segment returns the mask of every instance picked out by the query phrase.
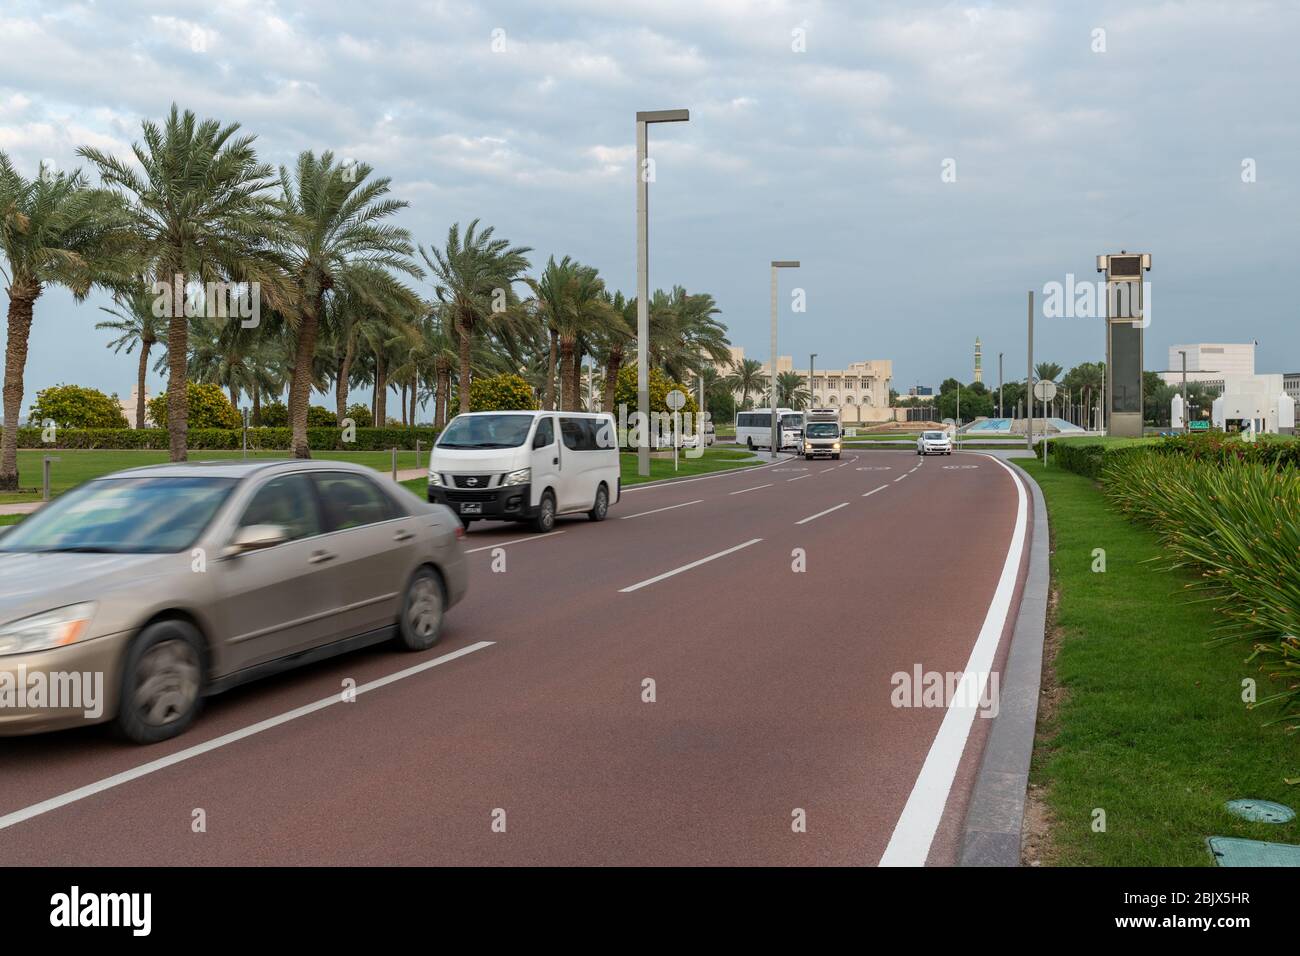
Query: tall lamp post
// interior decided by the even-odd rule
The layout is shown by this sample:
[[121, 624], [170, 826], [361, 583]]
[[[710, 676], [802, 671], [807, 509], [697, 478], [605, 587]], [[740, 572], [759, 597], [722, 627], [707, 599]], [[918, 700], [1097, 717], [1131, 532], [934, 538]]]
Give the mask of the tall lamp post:
[[684, 109], [654, 111], [640, 111], [636, 112], [637, 180], [637, 340], [638, 388], [637, 403], [640, 439], [638, 446], [638, 475], [648, 477], [650, 473], [648, 344], [649, 334], [648, 303], [648, 149], [647, 138], [648, 126], [653, 123], [682, 122], [689, 121], [689, 111]]
[[770, 384], [771, 454], [774, 459], [779, 451], [779, 425], [777, 411], [777, 352], [778, 348], [777, 333], [778, 289], [777, 271], [783, 268], [798, 268], [801, 264], [796, 260], [772, 260], [770, 264], [770, 339], [771, 349]]
[[816, 407], [813, 379], [815, 360], [817, 353], [810, 353], [809, 376], [808, 380], [809, 388], [809, 408]]

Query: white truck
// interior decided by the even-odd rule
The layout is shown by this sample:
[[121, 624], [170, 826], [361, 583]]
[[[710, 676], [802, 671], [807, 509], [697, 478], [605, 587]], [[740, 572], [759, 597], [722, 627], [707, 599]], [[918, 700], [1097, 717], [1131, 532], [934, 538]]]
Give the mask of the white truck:
[[806, 460], [822, 455], [835, 459], [841, 458], [842, 434], [839, 410], [834, 408], [812, 409], [806, 413], [803, 440], [803, 453]]

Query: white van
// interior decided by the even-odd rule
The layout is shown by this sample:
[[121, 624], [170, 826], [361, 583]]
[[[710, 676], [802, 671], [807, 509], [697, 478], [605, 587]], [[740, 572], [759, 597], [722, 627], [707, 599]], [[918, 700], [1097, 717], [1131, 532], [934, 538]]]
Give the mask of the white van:
[[584, 513], [593, 521], [605, 520], [609, 507], [621, 497], [620, 462], [615, 420], [612, 415], [564, 411], [503, 411], [466, 413], [455, 416], [439, 436], [431, 451], [428, 478], [428, 500], [446, 505], [456, 512], [466, 527], [476, 519], [527, 521], [539, 532], [551, 531], [557, 515]]

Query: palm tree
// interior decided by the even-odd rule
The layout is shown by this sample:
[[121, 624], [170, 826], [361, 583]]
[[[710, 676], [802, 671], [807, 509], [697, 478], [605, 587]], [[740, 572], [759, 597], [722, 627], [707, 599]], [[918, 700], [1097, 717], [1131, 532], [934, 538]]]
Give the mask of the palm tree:
[[757, 392], [763, 388], [766, 382], [766, 377], [763, 372], [761, 362], [751, 359], [743, 359], [733, 365], [733, 372], [724, 380], [733, 393], [739, 391], [742, 397], [741, 404], [742, 408], [748, 407], [748, 396], [751, 391]]
[[729, 360], [730, 354], [725, 326], [714, 317], [720, 312], [713, 297], [707, 293], [689, 294], [681, 287], [674, 287], [669, 295], [657, 290], [651, 300], [651, 335], [650, 350], [652, 362], [664, 370], [670, 378], [680, 381], [704, 365]]
[[794, 371], [785, 371], [777, 374], [777, 402], [779, 407], [783, 407], [801, 410], [807, 406], [810, 394], [804, 386], [806, 381], [805, 377]]
[[[265, 191], [273, 183], [271, 166], [258, 162], [253, 146], [254, 136], [235, 137], [240, 124], [223, 125], [212, 119], [199, 122], [192, 111], [179, 112], [174, 103], [162, 128], [147, 120], [142, 123], [143, 144], [133, 144], [133, 153], [142, 170], [137, 171], [122, 160], [92, 147], [81, 147], [77, 153], [95, 164], [104, 183], [125, 192], [132, 200], [132, 228], [144, 257], [150, 262], [157, 280], [165, 284], [215, 281], [246, 282], [258, 291], [263, 304], [275, 306], [280, 298], [276, 264], [269, 247], [277, 232], [277, 221]], [[171, 295], [158, 296], [168, 321], [168, 425], [171, 461], [186, 460], [188, 405], [186, 370], [189, 318], [175, 305], [182, 296], [174, 287]]]
[[24, 373], [35, 302], [49, 284], [69, 288], [80, 302], [94, 284], [125, 283], [131, 271], [125, 210], [119, 198], [108, 191], [90, 188], [80, 171], [69, 174], [49, 172], [42, 164], [35, 179], [29, 180], [20, 175], [5, 153], [0, 152], [0, 250], [8, 267], [0, 270], [7, 284], [8, 299], [6, 360], [3, 390], [3, 436], [0, 440], [0, 490], [18, 489], [17, 430], [24, 389]]
[[117, 292], [114, 296], [115, 308], [101, 306], [100, 310], [115, 318], [99, 322], [94, 326], [100, 330], [112, 330], [121, 334], [106, 345], [117, 353], [126, 352], [129, 356], [139, 344], [140, 352], [137, 368], [137, 398], [135, 420], [137, 428], [146, 428], [146, 381], [150, 351], [165, 331], [164, 319], [154, 313], [154, 296], [143, 279], [137, 287]]
[[[438, 299], [449, 307], [450, 318], [458, 336], [459, 358], [458, 384], [460, 412], [469, 411], [472, 343], [480, 325], [490, 325], [518, 302], [512, 289], [531, 265], [525, 255], [533, 250], [529, 247], [511, 247], [507, 239], [493, 239], [493, 226], [478, 232], [479, 219], [469, 223], [462, 240], [459, 223], [450, 226], [445, 248], [420, 249], [421, 255], [432, 272]], [[516, 313], [499, 322], [518, 317]]]
[[611, 295], [606, 291], [607, 307], [603, 313], [603, 321], [593, 334], [593, 341], [598, 359], [602, 361], [605, 371], [602, 392], [602, 411], [613, 412], [618, 376], [626, 357], [627, 346], [636, 339], [637, 303], [635, 298], [625, 299], [621, 291]]
[[410, 258], [414, 250], [407, 230], [379, 222], [408, 205], [405, 201], [384, 198], [389, 191], [390, 178], [369, 179], [372, 168], [366, 164], [336, 165], [332, 152], [324, 151], [318, 159], [310, 150], [300, 154], [293, 174], [281, 166], [279, 183], [283, 194], [276, 201], [284, 221], [284, 253], [293, 293], [289, 323], [294, 335], [295, 350], [289, 401], [293, 456], [308, 459], [307, 416], [317, 354], [316, 342], [327, 296], [332, 290], [347, 290], [367, 306], [378, 307], [404, 301], [413, 309], [418, 308], [419, 298], [392, 275], [390, 268], [419, 279], [424, 273]]

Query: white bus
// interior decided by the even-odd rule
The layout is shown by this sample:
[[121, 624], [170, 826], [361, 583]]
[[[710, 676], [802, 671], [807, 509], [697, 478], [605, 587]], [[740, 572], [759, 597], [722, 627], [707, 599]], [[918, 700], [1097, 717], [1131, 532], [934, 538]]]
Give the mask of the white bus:
[[[771, 409], [754, 409], [749, 411], [742, 411], [737, 414], [736, 429], [736, 443], [744, 445], [750, 449], [769, 448], [771, 443]], [[803, 433], [803, 414], [788, 408], [777, 408], [780, 449], [800, 449]]]

